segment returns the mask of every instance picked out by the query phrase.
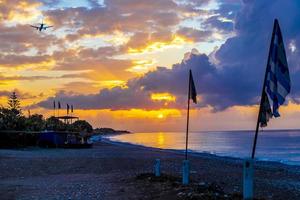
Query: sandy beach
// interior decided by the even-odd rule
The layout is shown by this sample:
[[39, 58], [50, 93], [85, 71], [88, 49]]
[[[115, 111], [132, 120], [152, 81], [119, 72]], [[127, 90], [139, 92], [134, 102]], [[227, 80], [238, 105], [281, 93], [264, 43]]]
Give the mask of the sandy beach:
[[[51, 149], [29, 148], [21, 150], [0, 150], [0, 199], [99, 199], [187, 199], [180, 191], [181, 164], [184, 157], [180, 152], [166, 151], [158, 149], [148, 148], [125, 144], [116, 143], [100, 142], [90, 149]], [[194, 154], [189, 157], [191, 163], [192, 183], [205, 185], [214, 184], [223, 189], [226, 194], [240, 193], [242, 188], [242, 161], [238, 159], [226, 158], [205, 154]], [[300, 199], [300, 167], [271, 162], [257, 162], [255, 173], [255, 194], [257, 198], [272, 199]], [[152, 182], [137, 177], [144, 173], [152, 173], [155, 158], [160, 158], [162, 163], [162, 172], [176, 179], [176, 184], [170, 185], [164, 183]], [[213, 199], [224, 199], [217, 197]]]

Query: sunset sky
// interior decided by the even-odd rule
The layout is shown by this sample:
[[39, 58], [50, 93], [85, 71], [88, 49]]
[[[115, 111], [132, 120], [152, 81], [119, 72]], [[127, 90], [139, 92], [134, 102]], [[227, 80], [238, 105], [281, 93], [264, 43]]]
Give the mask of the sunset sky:
[[[283, 34], [291, 77], [292, 89], [287, 105], [280, 108], [281, 118], [271, 120], [269, 128], [300, 128], [300, 25], [300, 2], [296, 0], [243, 0], [95, 0], [0, 0], [0, 105], [6, 106], [7, 97], [12, 91], [16, 91], [21, 100], [24, 114], [29, 110], [33, 113], [41, 113], [48, 117], [53, 115], [53, 100], [61, 102], [63, 109], [67, 104], [74, 105], [76, 115], [88, 121], [95, 127], [110, 127], [135, 131], [180, 131], [185, 130], [188, 77], [188, 70], [192, 69], [198, 95], [198, 104], [191, 104], [191, 130], [218, 130], [255, 129], [259, 101], [274, 18], [278, 18]], [[29, 26], [41, 23], [42, 19], [47, 24], [55, 27], [40, 32]], [[59, 114], [66, 114], [66, 110], [61, 110]]]

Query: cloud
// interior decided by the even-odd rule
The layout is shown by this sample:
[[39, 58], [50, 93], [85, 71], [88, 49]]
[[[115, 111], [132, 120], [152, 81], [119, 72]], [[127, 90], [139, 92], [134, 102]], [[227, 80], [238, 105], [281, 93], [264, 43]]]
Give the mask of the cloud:
[[[52, 72], [59, 70], [72, 71], [88, 70], [92, 73], [85, 78], [105, 80], [109, 78], [127, 80], [135, 76], [134, 70], [129, 70], [135, 67], [138, 61], [129, 56], [127, 52], [148, 53], [164, 46], [177, 47], [193, 40], [208, 40], [203, 36], [197, 38], [197, 32], [182, 28], [181, 39], [176, 32], [177, 27], [182, 21], [206, 14], [210, 11], [193, 8], [207, 4], [211, 1], [177, 1], [169, 0], [152, 2], [145, 0], [114, 0], [104, 1], [102, 6], [97, 1], [89, 0], [90, 6], [57, 8], [59, 1], [50, 1], [46, 0], [40, 1], [32, 0], [16, 1], [6, 1], [0, 5], [1, 14], [0, 29], [0, 51], [0, 67], [17, 70], [30, 69], [34, 71], [43, 70], [48, 70]], [[47, 24], [55, 25], [53, 28], [43, 32], [39, 32], [29, 27], [29, 24], [39, 22], [44, 15]], [[32, 9], [37, 11], [33, 18]]]
[[57, 79], [74, 78], [80, 78], [85, 77], [86, 74], [85, 73], [77, 74], [66, 74], [59, 76], [3, 76], [0, 72], [0, 81], [29, 81], [46, 80]]
[[0, 90], [0, 97], [5, 97], [9, 98], [12, 94], [14, 92], [15, 92], [17, 96], [20, 100], [33, 99], [40, 97], [43, 97], [44, 95], [43, 93], [37, 94], [39, 95], [34, 95], [28, 92], [23, 92], [17, 89], [15, 89], [11, 91], [5, 90]]
[[204, 31], [192, 28], [186, 27], [181, 27], [178, 31], [177, 29], [177, 34], [184, 36], [196, 42], [212, 41], [213, 38], [212, 37], [213, 31]]
[[[272, 29], [273, 21], [275, 17], [279, 19], [283, 34], [290, 68], [293, 87], [291, 96], [295, 101], [299, 99], [300, 83], [299, 78], [299, 61], [300, 29], [296, 22], [300, 21], [300, 3], [292, 1], [286, 2], [276, 0], [271, 4], [267, 1], [252, 1], [248, 0], [243, 2], [242, 8], [235, 19], [234, 28], [236, 35], [228, 39], [215, 53], [215, 57], [218, 61], [218, 64], [212, 63], [207, 55], [203, 54], [192, 53], [188, 54], [182, 62], [174, 65], [171, 69], [163, 67], [159, 67], [155, 70], [147, 73], [143, 76], [129, 80], [126, 88], [117, 87], [110, 89], [101, 90], [98, 94], [69, 96], [58, 93], [57, 97], [76, 102], [80, 108], [111, 109], [120, 109], [141, 108], [152, 109], [161, 106], [166, 106], [151, 101], [150, 97], [151, 93], [160, 92], [167, 92], [176, 96], [176, 102], [167, 105], [168, 108], [184, 108], [186, 101], [188, 69], [192, 69], [195, 81], [200, 98], [200, 107], [206, 106], [210, 106], [216, 111], [221, 110], [238, 105], [244, 106], [257, 104], [258, 102], [267, 60], [268, 50]], [[39, 103], [40, 106], [45, 106], [50, 103], [47, 101]], [[290, 42], [293, 42], [294, 49], [288, 48]], [[289, 15], [285, 12], [277, 12], [283, 10], [289, 10]]]
[[133, 108], [150, 109], [158, 109], [164, 106], [163, 102], [152, 101], [151, 98], [150, 93], [140, 91], [140, 88], [129, 88], [125, 89], [121, 87], [115, 87], [111, 89], [103, 89], [97, 94], [84, 95], [80, 95], [69, 93], [64, 92], [66, 91], [61, 91], [56, 94], [55, 98], [50, 98], [37, 104], [37, 106], [47, 108], [51, 108], [51, 103], [55, 99], [60, 101], [66, 104], [70, 104], [74, 105], [77, 109], [105, 109], [118, 110], [123, 109], [128, 110]]

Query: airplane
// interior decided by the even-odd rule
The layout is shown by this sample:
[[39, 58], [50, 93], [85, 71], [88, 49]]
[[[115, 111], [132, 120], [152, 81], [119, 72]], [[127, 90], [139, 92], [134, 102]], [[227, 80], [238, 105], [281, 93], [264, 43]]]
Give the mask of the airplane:
[[47, 26], [47, 25], [43, 23], [43, 19], [41, 24], [40, 22], [40, 26], [29, 25], [32, 27], [36, 29], [41, 32], [42, 30], [46, 30], [46, 29], [54, 26]]

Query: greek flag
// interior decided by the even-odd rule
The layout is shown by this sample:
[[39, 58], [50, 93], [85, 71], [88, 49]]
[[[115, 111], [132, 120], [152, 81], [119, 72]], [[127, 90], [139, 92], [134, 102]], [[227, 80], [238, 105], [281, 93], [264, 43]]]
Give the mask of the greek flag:
[[280, 115], [278, 110], [280, 105], [284, 103], [286, 96], [290, 93], [291, 85], [288, 67], [284, 45], [282, 36], [278, 21], [279, 20], [275, 19], [273, 31], [268, 60], [265, 78], [264, 89], [261, 102], [260, 115], [260, 126], [262, 127], [267, 126], [267, 123], [271, 117], [279, 117]]

